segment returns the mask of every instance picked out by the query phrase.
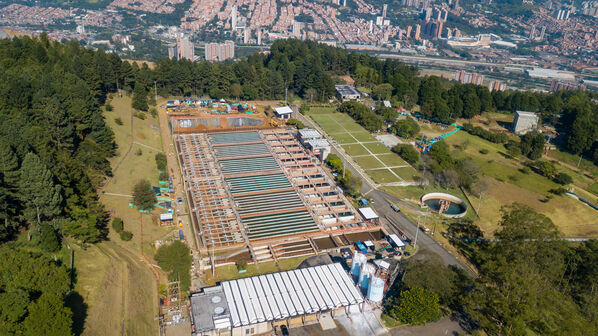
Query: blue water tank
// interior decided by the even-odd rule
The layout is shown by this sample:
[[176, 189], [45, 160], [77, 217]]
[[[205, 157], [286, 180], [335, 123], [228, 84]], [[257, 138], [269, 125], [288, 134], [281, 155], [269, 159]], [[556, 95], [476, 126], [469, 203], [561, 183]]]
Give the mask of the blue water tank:
[[353, 277], [358, 278], [359, 276], [362, 265], [367, 262], [367, 257], [359, 252], [355, 251], [353, 257], [351, 267], [351, 273]]
[[382, 301], [384, 292], [384, 280], [378, 277], [373, 276], [371, 280], [370, 285], [368, 289], [367, 296], [370, 301], [378, 303]]
[[361, 268], [361, 269], [358, 280], [358, 284], [364, 291], [368, 289], [370, 280], [373, 275], [374, 275], [375, 271], [375, 267], [371, 264], [365, 263]]

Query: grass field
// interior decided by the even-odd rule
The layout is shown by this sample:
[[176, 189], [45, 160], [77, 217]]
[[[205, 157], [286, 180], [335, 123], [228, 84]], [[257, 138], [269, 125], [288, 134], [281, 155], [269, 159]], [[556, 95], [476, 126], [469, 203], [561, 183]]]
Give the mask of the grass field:
[[[525, 204], [546, 215], [559, 227], [565, 237], [598, 237], [598, 212], [567, 195], [560, 196], [552, 194], [548, 191], [561, 186], [548, 179], [532, 172], [526, 173], [522, 171], [523, 164], [517, 160], [513, 160], [504, 155], [505, 150], [502, 145], [492, 143], [464, 132], [459, 132], [445, 139], [451, 147], [455, 156], [459, 158], [469, 157], [480, 166], [489, 189], [482, 195], [481, 204], [478, 197], [470, 196], [473, 208], [480, 209], [480, 219], [476, 217], [474, 211], [468, 211], [467, 218], [475, 219], [487, 236], [492, 234], [497, 228], [497, 224], [500, 218], [500, 210], [503, 205], [507, 205], [517, 202]], [[417, 199], [427, 192], [436, 191], [437, 188], [429, 187], [425, 189], [418, 187], [387, 187], [385, 190], [400, 198]], [[574, 179], [574, 191], [583, 197], [588, 197], [592, 200], [591, 194], [581, 188], [591, 184], [591, 179], [572, 171], [568, 168], [557, 164], [558, 170], [569, 173]], [[409, 174], [410, 168], [399, 168], [394, 171], [402, 175]], [[448, 192], [465, 200], [463, 193], [458, 190], [452, 190]], [[483, 149], [488, 150], [487, 155], [479, 152]]]
[[413, 174], [418, 175], [413, 169], [406, 171], [403, 177], [403, 170], [396, 171], [398, 177], [388, 169], [376, 170], [371, 170], [378, 168], [404, 166], [410, 167], [399, 156], [392, 152], [383, 144], [376, 139], [366, 130], [355, 122], [352, 118], [345, 114], [337, 113], [323, 114], [325, 113], [310, 113], [311, 118], [326, 131], [345, 151], [349, 155], [378, 183], [393, 183], [414, 180]]
[[[165, 236], [173, 228], [159, 227], [153, 215], [143, 215], [128, 206], [134, 184], [143, 177], [156, 186], [158, 173], [154, 158], [162, 147], [160, 134], [156, 119], [147, 112], [145, 121], [132, 116], [131, 101], [130, 97], [114, 97], [109, 103], [114, 107], [113, 111], [104, 111], [106, 122], [113, 130], [118, 147], [117, 155], [110, 159], [114, 176], [107, 181], [100, 192], [100, 199], [107, 209], [114, 211], [114, 215], [123, 218], [125, 229], [133, 233], [133, 239], [126, 243], [110, 228], [109, 236], [110, 240], [83, 250], [75, 247], [75, 262], [77, 273], [76, 291], [80, 293], [87, 307], [84, 328], [84, 335], [112, 335], [124, 333], [128, 335], [156, 335], [157, 324], [154, 319], [157, 315], [158, 299], [158, 283], [157, 276], [149, 265], [155, 252], [152, 242]], [[165, 274], [157, 271], [161, 279], [165, 279]], [[120, 118], [122, 125], [115, 123], [115, 118]]]
[[302, 261], [311, 256], [300, 256], [298, 257], [283, 259], [279, 259], [278, 264], [278, 269], [276, 266], [276, 262], [272, 261], [268, 262], [259, 263], [257, 268], [254, 263], [249, 263], [247, 266], [246, 272], [240, 273], [235, 265], [228, 265], [220, 266], [215, 269], [215, 274], [213, 277], [211, 272], [207, 272], [204, 282], [209, 285], [213, 285], [220, 281], [229, 280], [277, 272], [280, 270], [282, 271], [296, 269]]
[[321, 107], [318, 106], [314, 107], [310, 107], [309, 112], [306, 114], [308, 115], [323, 114], [330, 114], [335, 112], [337, 108], [333, 107]]
[[349, 155], [354, 156], [352, 157], [356, 156], [371, 155], [368, 151], [363, 145], [359, 144], [352, 144], [348, 145], [342, 145], [342, 147]]

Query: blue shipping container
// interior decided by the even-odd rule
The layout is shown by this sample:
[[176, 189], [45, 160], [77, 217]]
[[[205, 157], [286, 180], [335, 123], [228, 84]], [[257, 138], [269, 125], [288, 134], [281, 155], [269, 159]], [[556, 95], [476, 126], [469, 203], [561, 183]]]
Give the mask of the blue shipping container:
[[361, 252], [364, 254], [368, 254], [366, 253], [368, 252], [366, 246], [361, 242], [357, 241], [356, 243], [355, 241], [355, 245], [360, 251]]

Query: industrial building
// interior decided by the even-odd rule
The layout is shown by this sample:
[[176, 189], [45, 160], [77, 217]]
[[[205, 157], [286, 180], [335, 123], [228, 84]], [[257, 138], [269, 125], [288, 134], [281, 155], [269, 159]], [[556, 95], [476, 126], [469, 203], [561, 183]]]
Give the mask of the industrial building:
[[338, 99], [344, 102], [345, 101], [350, 101], [352, 100], [357, 101], [361, 100], [361, 93], [352, 85], [336, 85], [335, 87], [337, 94]]
[[[248, 335], [263, 334], [278, 330], [281, 325], [296, 326], [318, 321], [324, 314], [330, 315], [359, 314], [365, 301], [372, 302], [371, 298], [380, 302], [384, 293], [386, 278], [378, 276], [387, 273], [388, 263], [382, 263], [377, 267], [368, 263], [365, 256], [357, 253], [352, 266], [352, 274], [355, 280], [337, 263], [299, 269], [222, 282], [220, 285], [203, 289], [200, 293], [191, 294], [192, 335]], [[368, 297], [364, 298], [359, 290], [368, 292]]]
[[516, 111], [514, 119], [512, 126], [513, 128], [513, 132], [517, 134], [524, 134], [537, 129], [539, 120], [538, 116], [532, 112], [520, 111]]
[[298, 130], [298, 135], [299, 141], [303, 144], [305, 148], [311, 151], [313, 155], [317, 157], [323, 162], [331, 151], [331, 147], [329, 142], [317, 131], [313, 129], [306, 128]]
[[283, 107], [279, 107], [275, 108], [274, 112], [277, 117], [281, 120], [285, 119], [289, 119], [292, 115], [293, 111], [289, 106], [281, 106]]

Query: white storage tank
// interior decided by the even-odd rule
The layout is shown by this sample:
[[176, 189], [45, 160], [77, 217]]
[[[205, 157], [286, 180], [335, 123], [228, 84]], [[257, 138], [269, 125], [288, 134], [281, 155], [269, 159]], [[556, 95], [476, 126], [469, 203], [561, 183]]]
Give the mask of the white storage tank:
[[360, 273], [360, 270], [363, 264], [365, 264], [367, 260], [367, 257], [363, 254], [356, 251], [355, 250], [353, 257], [351, 267], [351, 273], [353, 277], [358, 278]]
[[362, 265], [361, 271], [358, 280], [358, 285], [365, 291], [369, 287], [369, 283], [371, 278], [375, 273], [375, 268], [372, 264], [366, 263]]
[[378, 303], [382, 301], [384, 292], [384, 281], [382, 278], [376, 277], [375, 276], [371, 278], [370, 287], [369, 285], [367, 296], [370, 301]]

